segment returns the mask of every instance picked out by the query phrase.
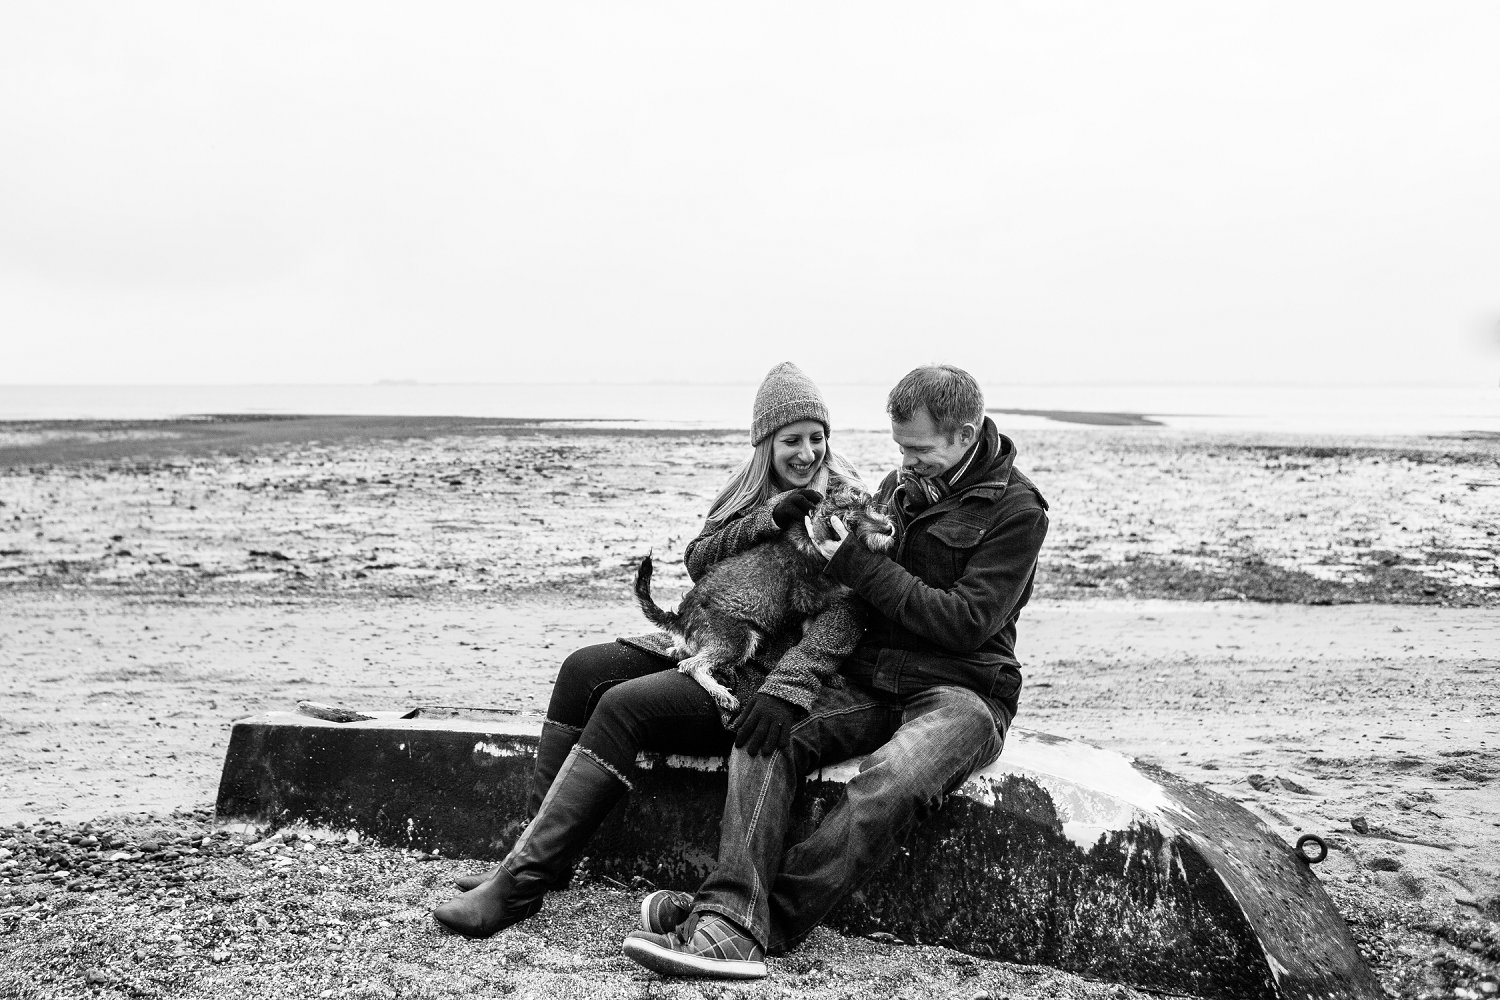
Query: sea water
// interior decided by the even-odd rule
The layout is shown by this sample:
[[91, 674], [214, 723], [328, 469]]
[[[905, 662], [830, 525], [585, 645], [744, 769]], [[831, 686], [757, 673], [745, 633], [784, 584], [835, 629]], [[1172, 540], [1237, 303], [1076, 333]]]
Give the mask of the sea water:
[[[381, 383], [358, 385], [188, 385], [0, 386], [0, 420], [165, 419], [211, 414], [270, 414], [494, 417], [549, 421], [574, 420], [624, 426], [747, 429], [755, 384], [477, 384]], [[1139, 415], [1168, 427], [1205, 430], [1365, 434], [1500, 433], [1500, 387], [1385, 385], [1093, 385], [996, 383], [985, 386], [987, 404], [991, 409]], [[888, 429], [884, 408], [886, 385], [834, 383], [822, 385], [836, 429]], [[1001, 427], [1089, 426], [1060, 423], [1053, 417], [996, 412]]]

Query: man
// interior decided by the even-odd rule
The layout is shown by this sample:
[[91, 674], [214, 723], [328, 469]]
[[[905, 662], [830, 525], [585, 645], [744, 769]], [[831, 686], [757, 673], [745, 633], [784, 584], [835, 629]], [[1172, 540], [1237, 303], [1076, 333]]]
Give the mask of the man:
[[[887, 476], [879, 491], [898, 526], [897, 548], [879, 555], [840, 537], [821, 542], [829, 576], [853, 589], [867, 606], [868, 631], [841, 671], [851, 683], [824, 691], [809, 712], [760, 692], [746, 707], [731, 756], [718, 866], [695, 895], [661, 891], [642, 901], [642, 926], [623, 942], [628, 957], [665, 975], [757, 978], [766, 975], [764, 954], [782, 952], [800, 942], [844, 896], [890, 858], [915, 825], [940, 807], [948, 793], [998, 756], [1016, 708], [1022, 678], [1014, 654], [1017, 618], [1031, 595], [1038, 554], [1048, 527], [1045, 499], [1014, 466], [1016, 447], [985, 414], [982, 393], [971, 375], [953, 366], [928, 366], [911, 371], [891, 391], [886, 404], [903, 467]], [[867, 754], [843, 797], [808, 838], [786, 850], [791, 803], [803, 778], [816, 767]]]

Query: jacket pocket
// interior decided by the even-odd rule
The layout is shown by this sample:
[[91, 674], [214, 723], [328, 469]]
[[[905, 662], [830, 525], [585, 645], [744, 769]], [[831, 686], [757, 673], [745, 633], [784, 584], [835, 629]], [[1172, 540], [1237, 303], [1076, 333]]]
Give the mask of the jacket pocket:
[[971, 548], [979, 544], [988, 525], [982, 521], [975, 521], [950, 515], [939, 519], [930, 527], [929, 534], [946, 545], [957, 548]]
[[949, 586], [961, 576], [974, 549], [980, 544], [989, 525], [983, 521], [953, 515], [949, 515], [939, 519], [928, 528], [927, 534], [932, 541], [931, 550], [938, 569], [946, 577], [939, 586]]

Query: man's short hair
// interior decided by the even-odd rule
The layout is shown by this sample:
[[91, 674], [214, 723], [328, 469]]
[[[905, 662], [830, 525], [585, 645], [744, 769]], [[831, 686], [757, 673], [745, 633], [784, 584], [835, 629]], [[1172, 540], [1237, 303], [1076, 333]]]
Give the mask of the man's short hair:
[[916, 368], [903, 377], [888, 394], [886, 411], [892, 419], [899, 422], [911, 421], [922, 409], [926, 411], [940, 430], [951, 439], [963, 424], [972, 423], [977, 428], [982, 426], [984, 417], [984, 399], [979, 385], [969, 373], [953, 365], [930, 365]]

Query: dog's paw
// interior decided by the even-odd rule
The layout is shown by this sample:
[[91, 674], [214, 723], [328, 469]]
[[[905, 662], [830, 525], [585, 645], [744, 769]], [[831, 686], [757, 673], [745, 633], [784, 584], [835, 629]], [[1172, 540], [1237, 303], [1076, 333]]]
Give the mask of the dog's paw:
[[722, 695], [715, 693], [714, 698], [720, 708], [727, 712], [734, 712], [738, 710], [740, 704], [737, 698], [726, 690]]

